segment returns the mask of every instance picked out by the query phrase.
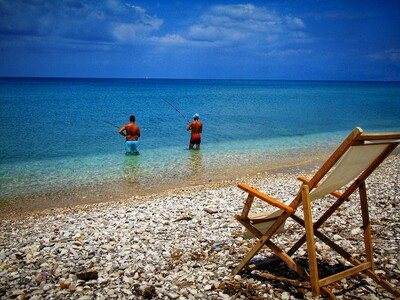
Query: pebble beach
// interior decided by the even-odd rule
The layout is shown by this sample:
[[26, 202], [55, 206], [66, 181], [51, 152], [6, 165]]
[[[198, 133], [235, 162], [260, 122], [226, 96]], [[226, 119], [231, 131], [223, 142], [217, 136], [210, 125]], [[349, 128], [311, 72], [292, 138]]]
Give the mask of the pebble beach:
[[[233, 276], [232, 271], [256, 241], [243, 238], [243, 228], [234, 218], [234, 214], [240, 214], [246, 197], [245, 193], [236, 187], [238, 183], [246, 183], [279, 200], [285, 201], [294, 197], [300, 186], [297, 176], [311, 177], [316, 171], [293, 167], [281, 172], [269, 172], [234, 180], [172, 190], [155, 194], [132, 197], [124, 201], [75, 206], [71, 208], [58, 208], [6, 218], [0, 221], [0, 299], [231, 299], [312, 299], [311, 289], [279, 263], [267, 270], [258, 270]], [[400, 287], [400, 230], [399, 221], [400, 193], [399, 180], [400, 154], [391, 155], [367, 181], [370, 217], [372, 226], [375, 266], [376, 273], [396, 287]], [[323, 226], [322, 230], [337, 243], [362, 260], [363, 243], [361, 213], [358, 195], [354, 195]], [[396, 299], [386, 291], [370, 279], [359, 274], [328, 286], [339, 299]], [[343, 259], [317, 239], [318, 260], [322, 270], [328, 272], [343, 265]], [[302, 233], [301, 228], [289, 219], [286, 224], [286, 232], [277, 237], [275, 242], [287, 250]], [[327, 197], [313, 204], [313, 214], [315, 219], [333, 203], [333, 198]], [[294, 256], [300, 260], [308, 257], [303, 245]], [[270, 252], [263, 250], [254, 259], [260, 261], [272, 256]], [[270, 210], [264, 203], [254, 202], [254, 211]], [[274, 275], [284, 275], [288, 281], [272, 280]]]

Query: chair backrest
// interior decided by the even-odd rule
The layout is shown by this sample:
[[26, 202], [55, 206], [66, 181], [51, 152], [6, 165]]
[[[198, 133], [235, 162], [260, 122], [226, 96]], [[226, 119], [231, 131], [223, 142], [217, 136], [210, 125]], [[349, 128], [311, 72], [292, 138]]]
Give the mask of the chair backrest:
[[319, 199], [349, 184], [351, 184], [347, 191], [347, 197], [371, 174], [400, 143], [400, 132], [390, 133], [375, 133], [371, 134], [363, 133], [362, 129], [357, 127], [352, 132], [337, 149], [308, 183], [311, 192], [310, 194], [311, 200]]

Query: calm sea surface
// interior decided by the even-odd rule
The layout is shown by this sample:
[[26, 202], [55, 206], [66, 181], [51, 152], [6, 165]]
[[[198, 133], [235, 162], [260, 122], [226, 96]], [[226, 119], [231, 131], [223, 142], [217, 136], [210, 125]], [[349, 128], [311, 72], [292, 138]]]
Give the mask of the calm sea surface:
[[[221, 179], [230, 179], [240, 175], [252, 174], [275, 167], [325, 156], [357, 125], [368, 131], [400, 131], [400, 83], [368, 82], [265, 81], [93, 79], [4, 79], [0, 80], [0, 200], [10, 200], [46, 195], [58, 200], [64, 194], [85, 190], [88, 195], [98, 194], [99, 186], [106, 186], [118, 193], [119, 186], [132, 195], [159, 188], [181, 186]], [[111, 123], [119, 127], [128, 122], [130, 114], [136, 115], [137, 124], [143, 129], [140, 144], [141, 156], [127, 158], [124, 153], [124, 140]], [[190, 120], [194, 113], [199, 113], [204, 126], [201, 151], [188, 151], [189, 134], [186, 130], [187, 122], [178, 112], [165, 102], [171, 103]]]

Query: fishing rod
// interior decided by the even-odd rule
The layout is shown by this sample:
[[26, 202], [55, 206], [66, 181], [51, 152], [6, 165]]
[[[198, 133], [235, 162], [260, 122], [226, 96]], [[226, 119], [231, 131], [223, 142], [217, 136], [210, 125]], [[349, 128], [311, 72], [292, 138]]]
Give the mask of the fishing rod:
[[120, 127], [110, 122], [103, 120], [104, 122], [110, 124], [110, 125], [115, 127], [119, 129]]
[[[120, 129], [121, 127], [114, 124], [105, 120], [102, 121], [116, 128]], [[147, 130], [147, 128], [145, 127], [141, 127], [141, 130]]]
[[189, 123], [191, 123], [176, 107], [166, 100], [164, 98], [163, 101], [164, 101], [168, 104], [175, 110]]

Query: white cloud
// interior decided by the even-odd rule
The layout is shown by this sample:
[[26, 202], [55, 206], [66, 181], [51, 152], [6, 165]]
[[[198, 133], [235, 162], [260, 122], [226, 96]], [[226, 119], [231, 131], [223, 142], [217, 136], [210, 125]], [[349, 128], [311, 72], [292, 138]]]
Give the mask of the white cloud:
[[[80, 0], [60, 0], [56, 1], [38, 0], [22, 0], [11, 2], [0, 0], [0, 11], [4, 12], [4, 17], [0, 19], [0, 35], [6, 38], [2, 41], [2, 45], [11, 45], [13, 39], [23, 41], [28, 37], [34, 37], [36, 42], [46, 46], [58, 43], [63, 47], [87, 44], [89, 48], [93, 45], [109, 46], [128, 45], [149, 45], [163, 47], [181, 47], [186, 49], [203, 48], [218, 48], [238, 51], [245, 49], [260, 53], [282, 48], [286, 45], [302, 44], [309, 39], [304, 31], [305, 23], [297, 16], [285, 16], [264, 7], [249, 4], [227, 5], [212, 5], [186, 27], [176, 27], [175, 20], [164, 20], [140, 6], [127, 3], [123, 0], [106, 0], [102, 1]], [[174, 30], [160, 34], [165, 22]], [[186, 25], [189, 20], [183, 20]]]
[[262, 53], [263, 56], [268, 57], [276, 57], [280, 58], [291, 57], [296, 56], [309, 55], [313, 53], [313, 50], [309, 49], [287, 49], [283, 50], [273, 50], [266, 52]]
[[188, 39], [196, 41], [222, 42], [229, 41], [238, 41], [244, 38], [243, 32], [233, 28], [227, 27], [224, 28], [216, 26], [198, 24], [191, 26], [188, 30]]
[[251, 4], [243, 5], [218, 5], [210, 7], [208, 11], [201, 15], [197, 21], [186, 30], [185, 36], [188, 40], [199, 41], [207, 41], [211, 42], [235, 45], [255, 44], [264, 45], [275, 43], [283, 44], [286, 43], [297, 43], [302, 39], [307, 39], [306, 34], [300, 30], [305, 28], [305, 24], [299, 17], [289, 16], [282, 16], [273, 11], [270, 11], [263, 7], [258, 7]]
[[138, 33], [140, 33], [140, 26], [139, 26], [135, 24], [115, 24], [117, 25], [113, 25], [113, 29], [111, 30], [112, 34], [117, 40], [122, 41], [127, 41], [134, 40], [138, 37]]
[[169, 34], [159, 38], [153, 38], [153, 41], [160, 42], [164, 44], [175, 44], [173, 45], [180, 44], [186, 44], [188, 41], [181, 36], [177, 34]]
[[251, 19], [256, 20], [267, 20], [265, 19], [271, 20], [276, 18], [275, 14], [269, 13], [265, 8], [258, 8], [251, 4], [240, 4], [236, 5], [218, 5], [211, 7], [208, 14], [218, 16], [224, 15], [230, 18], [230, 19], [243, 20]]
[[301, 29], [305, 28], [305, 24], [304, 23], [300, 18], [296, 17], [286, 16], [285, 19], [287, 24], [292, 27], [294, 28]]
[[2, 17], [0, 20], [0, 34], [5, 34], [9, 37], [26, 36], [38, 36], [45, 40], [57, 38], [63, 38], [67, 40], [72, 40], [94, 42], [133, 42], [135, 38], [147, 36], [153, 32], [159, 30], [163, 23], [163, 20], [151, 15], [147, 14], [146, 10], [141, 7], [128, 4], [123, 0], [112, 0], [100, 1], [82, 0], [78, 1], [70, 0], [45, 1], [35, 0], [20, 0], [14, 2], [0, 1], [0, 11], [2, 11]]
[[153, 32], [158, 30], [162, 26], [163, 22], [162, 20], [157, 18], [153, 18], [146, 14], [144, 10], [138, 7], [133, 7], [135, 11], [139, 13], [139, 22], [135, 22], [117, 23], [110, 24], [110, 30], [113, 36], [116, 40], [127, 43], [131, 42], [135, 42], [138, 38], [142, 38], [148, 36]]

